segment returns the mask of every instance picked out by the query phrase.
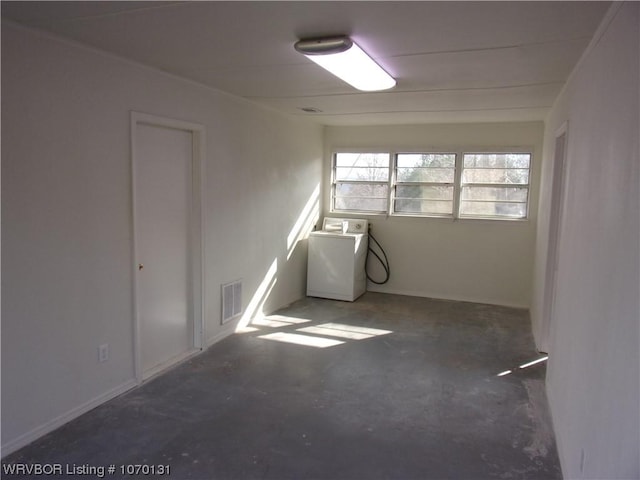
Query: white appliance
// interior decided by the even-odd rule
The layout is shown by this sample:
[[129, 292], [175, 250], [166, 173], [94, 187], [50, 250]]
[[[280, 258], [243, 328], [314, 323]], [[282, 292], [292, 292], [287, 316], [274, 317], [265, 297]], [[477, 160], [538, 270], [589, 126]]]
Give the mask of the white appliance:
[[326, 217], [323, 221], [323, 229], [309, 233], [308, 252], [307, 295], [317, 297], [349, 301], [354, 301], [366, 291], [366, 281], [365, 264], [368, 245], [368, 221], [363, 219], [354, 219], [332, 218]]

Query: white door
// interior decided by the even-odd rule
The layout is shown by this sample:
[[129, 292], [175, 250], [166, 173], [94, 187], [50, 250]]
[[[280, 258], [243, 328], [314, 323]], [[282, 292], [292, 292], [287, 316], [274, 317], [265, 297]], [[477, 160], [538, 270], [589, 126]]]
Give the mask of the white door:
[[194, 301], [192, 275], [192, 257], [191, 226], [194, 219], [192, 204], [193, 194], [193, 131], [133, 121], [134, 151], [134, 201], [136, 269], [136, 306], [137, 310], [139, 375], [144, 379], [180, 360], [193, 351], [196, 346], [194, 335]]

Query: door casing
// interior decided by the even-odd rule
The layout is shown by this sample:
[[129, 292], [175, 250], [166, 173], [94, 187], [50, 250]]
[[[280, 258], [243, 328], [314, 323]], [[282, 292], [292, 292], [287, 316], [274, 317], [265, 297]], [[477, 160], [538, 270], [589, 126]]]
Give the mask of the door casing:
[[539, 350], [549, 354], [551, 349], [550, 340], [552, 326], [557, 285], [557, 272], [559, 264], [558, 254], [560, 245], [561, 228], [564, 211], [565, 191], [567, 172], [568, 128], [568, 122], [566, 120], [556, 132], [554, 139], [554, 157], [550, 212], [549, 225], [548, 245], [546, 263], [542, 319], [540, 327], [540, 342]]
[[193, 337], [193, 349], [169, 365], [163, 365], [162, 370], [201, 351], [203, 347], [205, 299], [204, 294], [204, 218], [202, 214], [203, 196], [204, 191], [202, 187], [204, 174], [203, 170], [205, 141], [205, 130], [203, 125], [139, 112], [132, 111], [130, 115], [131, 121], [131, 185], [132, 213], [131, 217], [133, 236], [132, 246], [133, 312], [133, 343], [134, 373], [136, 381], [140, 383], [154, 375], [160, 371], [145, 372], [142, 370], [141, 353], [141, 335], [138, 298], [138, 251], [139, 241], [136, 225], [136, 166], [137, 162], [136, 144], [137, 126], [144, 125], [181, 130], [192, 133], [192, 190], [188, 258], [191, 273], [189, 293], [190, 309], [192, 313]]

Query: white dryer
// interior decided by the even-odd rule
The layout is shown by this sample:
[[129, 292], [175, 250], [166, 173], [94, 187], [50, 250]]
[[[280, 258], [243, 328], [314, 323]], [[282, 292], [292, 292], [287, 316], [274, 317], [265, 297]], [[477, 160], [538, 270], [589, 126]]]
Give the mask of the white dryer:
[[365, 265], [368, 246], [368, 221], [363, 219], [347, 219], [326, 217], [323, 221], [323, 229], [309, 234], [308, 251], [307, 294], [309, 296], [349, 301], [353, 301], [366, 291], [366, 280]]

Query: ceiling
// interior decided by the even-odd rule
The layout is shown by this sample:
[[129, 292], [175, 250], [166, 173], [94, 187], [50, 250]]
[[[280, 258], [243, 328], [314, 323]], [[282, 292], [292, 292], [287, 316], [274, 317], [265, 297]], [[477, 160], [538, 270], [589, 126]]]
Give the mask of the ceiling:
[[[247, 99], [293, 115], [308, 117], [325, 125], [367, 125], [498, 121], [542, 121], [609, 7], [609, 2], [575, 1], [528, 2], [388, 1], [291, 1], [99, 2], [69, 1], [20, 2], [2, 1], [2, 16], [11, 21], [47, 31]], [[370, 93], [358, 92], [296, 52], [292, 46], [299, 38], [348, 34], [398, 81], [395, 88], [386, 92]], [[321, 110], [315, 114], [302, 111], [305, 106]]]

